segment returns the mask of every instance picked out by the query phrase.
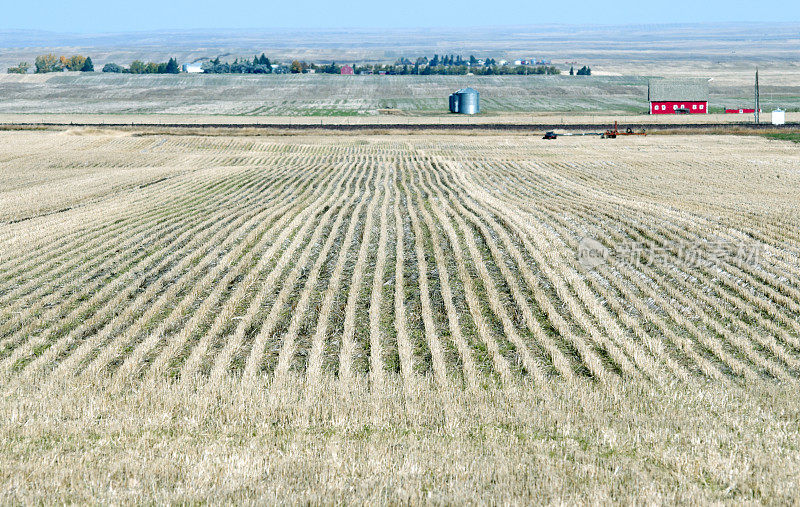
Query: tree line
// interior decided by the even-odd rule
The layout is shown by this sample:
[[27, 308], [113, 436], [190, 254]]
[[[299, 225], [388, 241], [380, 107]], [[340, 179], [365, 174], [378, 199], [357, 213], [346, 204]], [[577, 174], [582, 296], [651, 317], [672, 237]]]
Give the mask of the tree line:
[[399, 59], [395, 62], [394, 66], [406, 65], [429, 66], [433, 67], [446, 66], [466, 66], [470, 67], [489, 66], [497, 66], [497, 61], [493, 58], [487, 58], [484, 60], [477, 59], [474, 55], [470, 55], [466, 60], [460, 55], [441, 55], [435, 54], [430, 60], [425, 56], [418, 57], [413, 63], [409, 59], [404, 57]]
[[[70, 57], [61, 56], [51, 53], [35, 57], [33, 72], [39, 74], [66, 71], [94, 72], [95, 70], [91, 57], [86, 57], [82, 55], [74, 55]], [[176, 74], [181, 72], [176, 58], [170, 58], [168, 62], [157, 63], [151, 62], [134, 61], [126, 68], [114, 63], [109, 63], [104, 66], [102, 72], [141, 74]], [[27, 62], [21, 62], [16, 66], [8, 68], [8, 73], [21, 74], [27, 74], [32, 66]]]
[[[70, 57], [60, 56], [51, 53], [49, 54], [37, 56], [34, 63], [34, 73], [41, 73], [60, 72], [64, 70], [87, 72], [94, 72], [94, 66], [90, 57], [85, 57], [81, 55], [74, 55]], [[31, 67], [29, 63], [25, 62], [20, 62], [17, 66], [8, 68], [8, 73], [26, 74]]]
[[[399, 75], [515, 75], [559, 75], [561, 70], [551, 65], [501, 65], [494, 59], [479, 60], [472, 55], [467, 59], [452, 55], [439, 57], [435, 55], [430, 59], [421, 56], [414, 61], [402, 57], [393, 64], [355, 64], [350, 65], [355, 73]], [[256, 56], [252, 59], [237, 59], [232, 62], [222, 62], [219, 57], [202, 64], [201, 68], [204, 73], [225, 74], [310, 73], [340, 74], [342, 67], [335, 62], [328, 64], [319, 64], [296, 60], [287, 65], [274, 64], [263, 53], [260, 57]]]
[[[562, 72], [554, 65], [510, 65], [504, 62], [498, 63], [495, 58], [477, 59], [473, 54], [466, 58], [459, 55], [435, 55], [430, 60], [427, 56], [418, 57], [413, 61], [407, 58], [400, 58], [392, 64], [351, 64], [355, 74], [422, 75], [557, 75]], [[334, 62], [327, 64], [319, 64], [296, 60], [287, 65], [275, 64], [263, 53], [251, 59], [236, 59], [232, 62], [221, 61], [220, 57], [204, 62], [201, 67], [203, 73], [220, 74], [258, 74], [281, 73], [317, 73], [340, 74], [342, 67]], [[63, 70], [89, 72], [95, 71], [91, 58], [78, 55], [68, 57], [52, 54], [37, 56], [34, 63], [34, 73], [59, 72]], [[147, 62], [136, 60], [126, 67], [113, 63], [103, 65], [102, 72], [109, 73], [144, 74], [177, 74], [181, 71], [176, 58], [171, 58], [166, 62]], [[19, 65], [8, 69], [9, 73], [27, 74], [31, 67], [27, 62], [21, 62]], [[577, 75], [591, 75], [591, 70], [587, 65], [577, 71]], [[576, 74], [574, 68], [570, 68], [570, 75]]]
[[153, 62], [145, 62], [137, 60], [133, 61], [128, 68], [126, 68], [114, 63], [106, 63], [102, 69], [102, 72], [107, 73], [145, 74], [176, 74], [180, 73], [180, 69], [176, 59], [170, 58], [168, 62], [163, 62], [159, 63]]
[[264, 74], [273, 73], [273, 65], [263, 52], [261, 56], [255, 56], [252, 61], [246, 59], [240, 60], [237, 58], [233, 63], [223, 62], [218, 58], [204, 62], [201, 67], [204, 73], [221, 74], [227, 74], [232, 73], [237, 74]]

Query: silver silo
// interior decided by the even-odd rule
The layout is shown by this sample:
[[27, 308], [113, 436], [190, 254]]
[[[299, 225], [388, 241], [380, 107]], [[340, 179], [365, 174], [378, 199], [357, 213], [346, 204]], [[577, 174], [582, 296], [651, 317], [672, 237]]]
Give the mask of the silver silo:
[[479, 92], [471, 88], [467, 87], [455, 93], [457, 97], [457, 112], [465, 114], [476, 114], [480, 112], [479, 97]]
[[457, 113], [458, 111], [458, 97], [455, 92], [449, 96], [449, 109], [451, 113]]

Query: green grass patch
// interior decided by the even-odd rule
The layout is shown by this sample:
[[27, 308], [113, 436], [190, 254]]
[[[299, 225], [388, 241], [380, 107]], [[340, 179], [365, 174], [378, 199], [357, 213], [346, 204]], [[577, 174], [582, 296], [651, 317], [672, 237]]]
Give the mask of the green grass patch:
[[796, 143], [800, 143], [800, 132], [787, 132], [785, 133], [771, 133], [763, 134], [764, 137], [777, 140], [791, 141]]

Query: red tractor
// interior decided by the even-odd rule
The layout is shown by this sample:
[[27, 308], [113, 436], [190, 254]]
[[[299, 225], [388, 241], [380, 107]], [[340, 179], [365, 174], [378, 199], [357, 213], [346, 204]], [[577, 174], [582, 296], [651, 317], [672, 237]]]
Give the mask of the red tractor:
[[601, 138], [609, 138], [614, 139], [618, 136], [626, 136], [637, 135], [646, 136], [646, 132], [644, 130], [637, 132], [633, 131], [631, 128], [627, 128], [624, 132], [618, 130], [618, 124], [615, 120], [613, 130], [610, 129], [601, 134]]

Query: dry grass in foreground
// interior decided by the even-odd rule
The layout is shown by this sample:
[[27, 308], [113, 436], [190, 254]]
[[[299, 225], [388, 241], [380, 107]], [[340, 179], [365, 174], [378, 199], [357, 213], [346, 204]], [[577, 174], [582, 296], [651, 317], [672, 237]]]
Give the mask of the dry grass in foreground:
[[745, 501], [788, 504], [800, 495], [800, 242], [798, 200], [800, 153], [794, 143], [754, 137], [670, 136], [609, 140], [567, 137], [554, 142], [522, 136], [234, 136], [147, 135], [99, 129], [0, 132], [0, 502], [190, 502], [194, 501], [519, 503], [609, 501], [650, 502]]
[[[636, 382], [607, 386], [585, 381], [562, 383], [539, 389], [523, 385], [474, 393], [442, 390], [427, 379], [409, 391], [397, 377], [391, 377], [380, 392], [370, 391], [362, 381], [345, 392], [338, 383], [327, 379], [312, 407], [303, 396], [305, 382], [295, 377], [277, 394], [264, 382], [245, 384], [229, 380], [209, 390], [206, 383], [149, 383], [119, 392], [110, 381], [16, 386], [0, 403], [1, 502], [188, 502], [203, 501], [291, 503], [373, 502], [452, 503], [627, 502], [684, 503], [734, 500], [787, 505], [797, 500], [800, 471], [798, 424], [800, 408], [796, 391], [775, 386], [736, 388], [701, 382], [655, 385]], [[452, 406], [452, 418], [444, 417], [443, 404]]]

